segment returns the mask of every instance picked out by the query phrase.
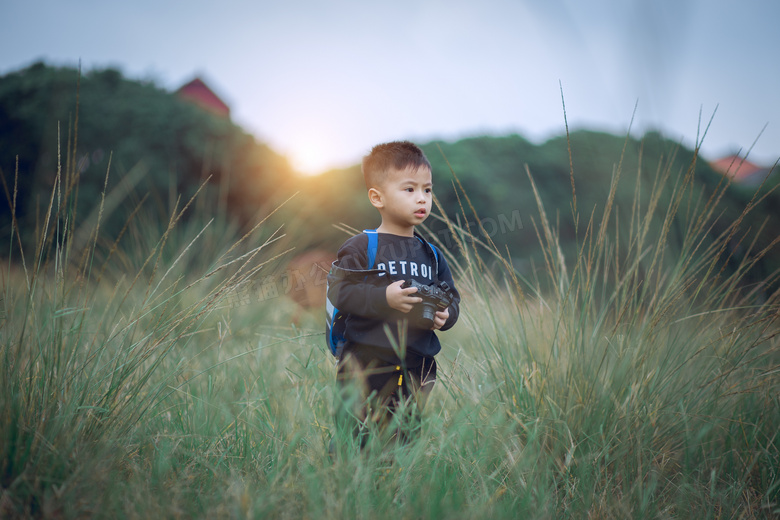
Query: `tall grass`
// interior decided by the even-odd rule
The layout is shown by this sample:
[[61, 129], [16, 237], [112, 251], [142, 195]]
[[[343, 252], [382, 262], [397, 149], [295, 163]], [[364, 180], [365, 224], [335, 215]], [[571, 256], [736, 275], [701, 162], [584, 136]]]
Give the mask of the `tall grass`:
[[[100, 511], [100, 502], [84, 502], [84, 496], [107, 496], [101, 492], [112, 487], [113, 474], [121, 473], [126, 459], [115, 451], [128, 449], [128, 443], [170, 393], [194, 377], [190, 360], [211, 347], [196, 340], [226, 298], [248, 282], [272, 255], [262, 255], [280, 235], [278, 231], [267, 236], [255, 229], [229, 243], [230, 227], [195, 217], [179, 222], [194, 201], [178, 202], [162, 225], [141, 212], [133, 212], [117, 238], [99, 234], [106, 195], [105, 189], [88, 240], [76, 231], [78, 174], [68, 159], [64, 168], [58, 167], [47, 209], [40, 221], [34, 255], [25, 254], [14, 214], [13, 238], [3, 272], [0, 387], [0, 474], [2, 490], [0, 514], [49, 515], [66, 511], [75, 515]], [[16, 181], [10, 203], [15, 211]]]
[[[539, 218], [533, 222], [545, 253], [541, 279], [526, 280], [488, 238], [481, 249], [493, 252], [499, 266], [499, 276], [490, 276], [478, 254], [476, 232], [452, 228], [461, 235], [462, 268], [459, 282], [471, 291], [471, 304], [464, 304], [466, 320], [475, 331], [476, 350], [461, 364], [478, 367], [494, 409], [516, 426], [505, 444], [505, 459], [501, 473], [506, 489], [523, 490], [541, 467], [547, 472], [541, 485], [552, 516], [641, 517], [764, 517], [780, 512], [780, 455], [777, 446], [780, 425], [777, 272], [752, 286], [745, 283], [746, 274], [779, 240], [756, 252], [750, 243], [736, 268], [727, 265], [735, 241], [745, 240], [739, 224], [758, 202], [754, 200], [720, 236], [711, 236], [726, 183], [707, 196], [694, 190], [695, 160], [684, 172], [675, 172], [663, 165], [655, 174], [650, 207], [641, 212], [638, 206], [641, 170], [635, 173], [636, 195], [630, 223], [611, 222], [614, 198], [622, 174], [619, 160], [602, 212], [589, 214], [577, 258], [564, 258], [530, 172], [526, 173], [538, 204]], [[681, 222], [686, 230], [680, 249], [671, 245], [668, 234], [673, 222]], [[542, 462], [535, 458], [532, 466], [516, 463], [528, 451], [544, 454]], [[663, 189], [671, 189], [671, 204], [665, 208], [657, 206]], [[651, 236], [651, 221], [660, 213], [661, 233]], [[581, 220], [573, 205], [574, 221]], [[628, 234], [628, 244], [617, 243]], [[471, 207], [466, 193], [464, 207]]]
[[[616, 167], [603, 210], [575, 218], [581, 233], [577, 258], [565, 258], [541, 201], [534, 221], [546, 262], [533, 273], [522, 272], [480, 231], [460, 228], [440, 212], [460, 247], [446, 252], [463, 297], [461, 323], [443, 335], [439, 381], [427, 406], [419, 438], [403, 448], [374, 444], [329, 458], [335, 371], [323, 344], [321, 318], [316, 311], [294, 325], [295, 307], [283, 297], [259, 298], [255, 283], [283, 250], [274, 240], [282, 233], [267, 221], [248, 234], [200, 213], [183, 220], [193, 202], [175, 203], [165, 221], [135, 212], [119, 237], [103, 236], [98, 217], [88, 240], [74, 240], [73, 171], [58, 174], [34, 253], [21, 251], [15, 236], [4, 271], [0, 332], [0, 516], [65, 517], [226, 517], [579, 518], [650, 517], [757, 518], [777, 515], [779, 494], [777, 432], [780, 427], [776, 275], [751, 288], [743, 278], [764, 251], [754, 251], [734, 269], [724, 267], [734, 238], [743, 236], [737, 221], [721, 236], [710, 236], [721, 192], [702, 197], [694, 191], [695, 163], [685, 172], [658, 169], [649, 208], [635, 206], [630, 223], [613, 221], [614, 193], [627, 176], [616, 157]], [[670, 246], [668, 232], [673, 222], [683, 223], [687, 232], [680, 251]], [[662, 190], [672, 190], [672, 205], [658, 206]], [[664, 225], [656, 234], [650, 220], [660, 217]], [[464, 212], [469, 213], [468, 194], [461, 191]], [[638, 201], [642, 171], [635, 175]]]

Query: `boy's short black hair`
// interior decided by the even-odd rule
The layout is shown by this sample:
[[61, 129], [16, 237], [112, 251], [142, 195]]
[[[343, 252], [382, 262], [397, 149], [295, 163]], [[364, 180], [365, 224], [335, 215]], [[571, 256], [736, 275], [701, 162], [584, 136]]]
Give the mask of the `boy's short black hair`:
[[367, 189], [375, 187], [384, 182], [390, 170], [394, 169], [400, 171], [410, 167], [416, 170], [422, 167], [431, 168], [430, 163], [422, 150], [416, 145], [409, 141], [396, 141], [377, 145], [372, 148], [369, 154], [362, 159], [362, 169]]

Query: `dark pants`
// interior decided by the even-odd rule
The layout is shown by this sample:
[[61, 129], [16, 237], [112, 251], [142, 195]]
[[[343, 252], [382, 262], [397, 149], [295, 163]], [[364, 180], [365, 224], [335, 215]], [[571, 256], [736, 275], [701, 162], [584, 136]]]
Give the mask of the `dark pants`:
[[337, 433], [350, 434], [359, 440], [361, 448], [366, 443], [370, 432], [374, 431], [389, 440], [393, 438], [402, 443], [408, 442], [419, 428], [420, 413], [435, 382], [437, 366], [433, 357], [408, 356], [404, 363], [385, 351], [369, 347], [355, 346], [346, 349], [339, 362], [337, 374], [336, 419]]

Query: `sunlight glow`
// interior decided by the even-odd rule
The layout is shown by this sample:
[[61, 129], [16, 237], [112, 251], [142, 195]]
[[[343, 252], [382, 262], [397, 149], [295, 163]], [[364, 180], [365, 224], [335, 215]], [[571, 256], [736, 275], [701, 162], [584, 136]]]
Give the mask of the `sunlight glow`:
[[292, 142], [280, 143], [284, 154], [290, 161], [295, 171], [304, 176], [316, 176], [333, 169], [349, 167], [359, 163], [361, 157], [353, 151], [350, 154], [350, 148], [345, 149], [345, 141], [339, 134], [338, 138], [328, 133], [327, 129], [318, 129], [311, 125], [300, 125], [309, 127], [309, 136], [301, 131]]
[[305, 176], [315, 176], [323, 173], [332, 167], [332, 160], [327, 157], [322, 148], [307, 142], [305, 145], [298, 149], [290, 150], [289, 157], [295, 170]]

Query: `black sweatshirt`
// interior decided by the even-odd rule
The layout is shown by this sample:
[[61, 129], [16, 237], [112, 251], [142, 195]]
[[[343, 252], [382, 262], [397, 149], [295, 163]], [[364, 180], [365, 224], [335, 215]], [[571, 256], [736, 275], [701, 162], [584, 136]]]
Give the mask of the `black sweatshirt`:
[[[347, 313], [345, 337], [347, 341], [345, 352], [356, 345], [376, 348], [378, 355], [386, 360], [395, 359], [392, 346], [386, 334], [384, 324], [388, 325], [396, 342], [400, 345], [398, 334], [400, 321], [409, 320], [406, 340], [407, 352], [406, 363], [418, 361], [423, 357], [432, 357], [441, 350], [440, 343], [434, 331], [413, 327], [411, 318], [417, 309], [407, 314], [389, 307], [386, 297], [386, 287], [397, 280], [414, 279], [421, 284], [428, 285], [442, 281], [448, 283], [454, 301], [449, 307], [449, 317], [441, 330], [446, 330], [452, 327], [458, 319], [460, 297], [456, 289], [444, 255], [439, 250], [435, 256], [418, 236], [408, 237], [378, 232], [378, 245], [374, 266], [368, 266], [368, 236], [362, 233], [348, 239], [339, 250], [337, 260], [328, 277], [328, 297], [340, 311]], [[367, 274], [358, 272], [372, 267], [386, 272]]]

